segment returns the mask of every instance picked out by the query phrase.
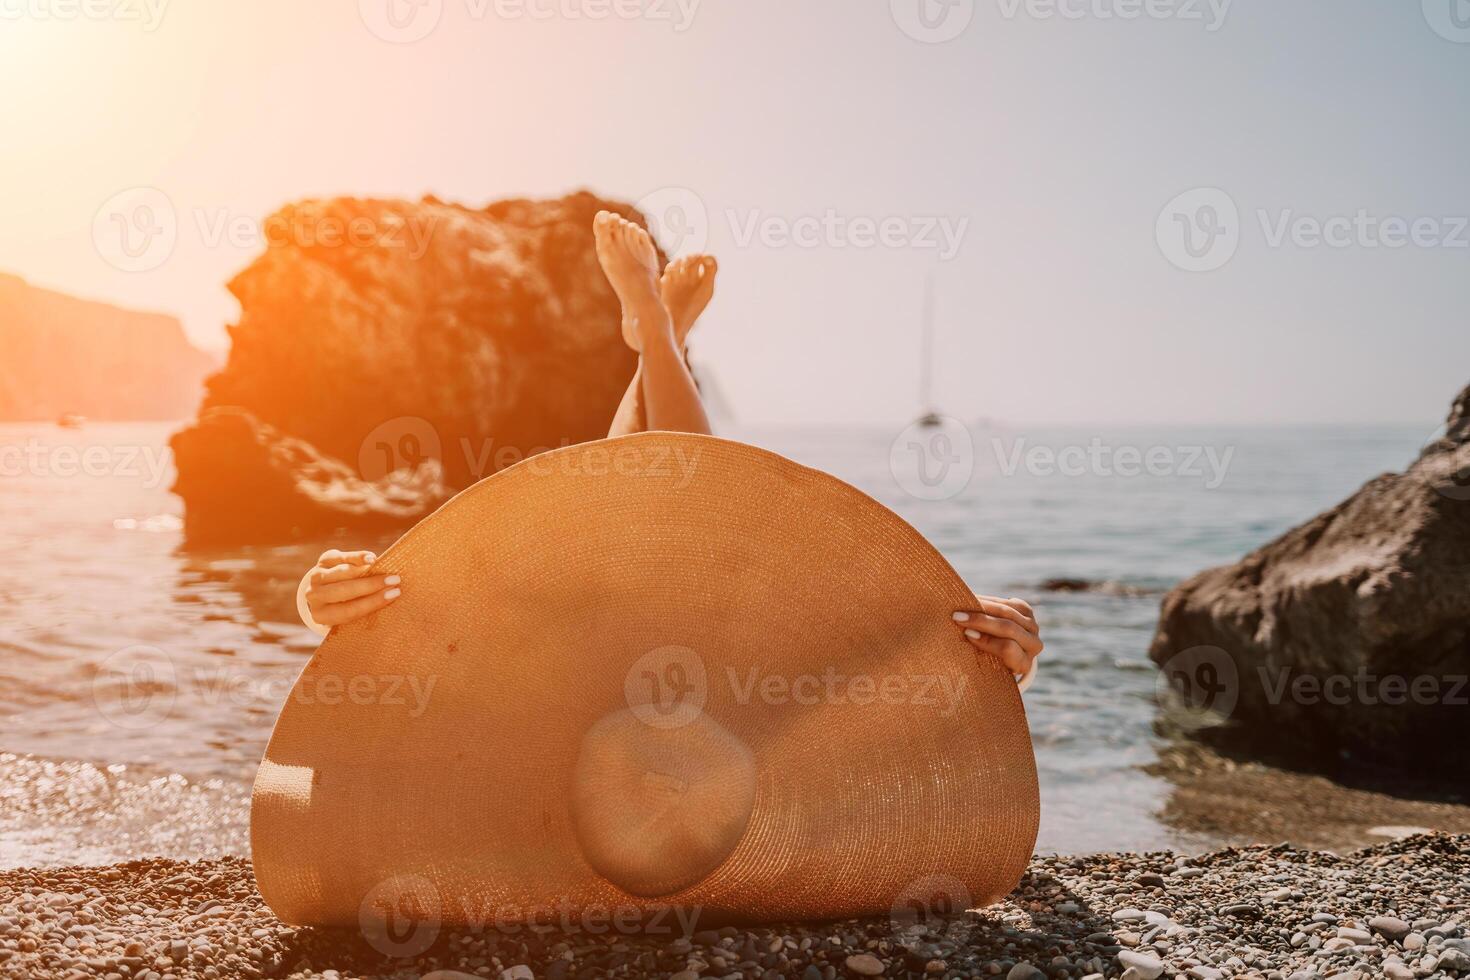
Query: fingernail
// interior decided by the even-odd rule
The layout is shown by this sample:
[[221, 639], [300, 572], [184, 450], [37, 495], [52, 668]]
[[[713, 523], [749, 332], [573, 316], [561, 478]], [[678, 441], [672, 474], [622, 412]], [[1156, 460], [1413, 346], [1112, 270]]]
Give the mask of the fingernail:
[[965, 629], [964, 634], [967, 638], [974, 639], [978, 639], [982, 634], [978, 631], [974, 629]]
[[384, 581], [387, 586], [395, 586], [401, 584], [401, 577], [395, 574], [387, 576]]
[[370, 563], [376, 561], [377, 556], [374, 553], [368, 552], [365, 555], [365, 560]]
[[401, 594], [401, 589], [394, 588], [387, 591], [384, 595], [385, 601], [391, 602]]
[[961, 611], [953, 612], [953, 619], [957, 622], [967, 622], [970, 618], [970, 613]]

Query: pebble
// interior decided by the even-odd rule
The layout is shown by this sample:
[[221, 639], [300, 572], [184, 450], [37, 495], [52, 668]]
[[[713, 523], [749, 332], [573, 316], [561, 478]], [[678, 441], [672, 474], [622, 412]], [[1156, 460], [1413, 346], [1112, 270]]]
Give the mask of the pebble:
[[1458, 949], [1448, 947], [1439, 954], [1437, 968], [1441, 970], [1452, 970], [1458, 972], [1465, 972], [1470, 971], [1470, 955]]
[[675, 980], [836, 980], [856, 976], [1045, 980], [1049, 977], [1216, 980], [1220, 978], [1403, 980], [1469, 974], [1470, 836], [1435, 835], [1397, 840], [1346, 856], [1276, 845], [1228, 848], [1184, 859], [1155, 853], [1036, 857], [1014, 893], [993, 907], [927, 921], [922, 943], [899, 933], [888, 915], [830, 923], [787, 923], [650, 936], [624, 931], [566, 932], [546, 926], [509, 930], [444, 928], [433, 947], [405, 960], [365, 954], [364, 937], [352, 930], [297, 929], [277, 921], [259, 899], [248, 861], [232, 858], [193, 862], [143, 860], [105, 868], [0, 870], [0, 977], [100, 977], [104, 980], [263, 980], [433, 977], [437, 980], [587, 980], [671, 977]]
[[1409, 934], [1411, 927], [1409, 923], [1399, 918], [1384, 915], [1380, 915], [1369, 918], [1368, 927], [1395, 942], [1402, 940]]
[[1131, 950], [1121, 950], [1117, 955], [1118, 962], [1126, 969], [1134, 972], [1135, 976], [1144, 980], [1154, 980], [1164, 972], [1164, 964], [1158, 957]]

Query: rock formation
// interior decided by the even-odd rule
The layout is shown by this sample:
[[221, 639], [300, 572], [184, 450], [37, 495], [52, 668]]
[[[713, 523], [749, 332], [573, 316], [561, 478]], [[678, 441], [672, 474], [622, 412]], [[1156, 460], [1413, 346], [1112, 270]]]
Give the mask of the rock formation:
[[1431, 442], [1405, 473], [1379, 475], [1347, 500], [1229, 566], [1208, 570], [1179, 585], [1165, 598], [1150, 655], [1193, 707], [1211, 707], [1229, 716], [1225, 725], [1208, 729], [1211, 739], [1298, 761], [1380, 765], [1404, 773], [1470, 772], [1470, 560], [1470, 390], [1467, 386], [1452, 406], [1444, 436]]
[[242, 532], [263, 540], [322, 535], [341, 529], [369, 532], [413, 523], [429, 513], [453, 494], [442, 482], [439, 460], [427, 459], [413, 469], [399, 468], [374, 481], [364, 480], [346, 464], [322, 455], [306, 442], [288, 437], [239, 408], [218, 407], [205, 410], [195, 425], [173, 437], [174, 452], [191, 463], [180, 471], [174, 490], [189, 501], [228, 502], [229, 518], [219, 512], [220, 503], [210, 507], [185, 507], [185, 532], [193, 545], [237, 542]]
[[172, 420], [190, 417], [199, 405], [205, 376], [216, 366], [212, 358], [189, 343], [177, 319], [159, 314], [130, 311], [32, 286], [14, 276], [0, 275], [0, 420], [53, 420], [69, 412], [101, 420]]
[[[375, 485], [397, 470], [420, 475], [393, 477], [398, 493], [414, 486], [428, 495], [408, 507], [405, 500], [371, 518], [410, 524], [442, 499], [432, 485], [454, 491], [542, 449], [603, 437], [637, 361], [621, 340], [618, 303], [595, 258], [591, 225], [597, 210], [610, 209], [639, 220], [633, 209], [579, 193], [552, 201], [511, 200], [476, 210], [436, 201], [331, 199], [288, 206], [266, 222], [269, 249], [229, 284], [242, 306], [227, 365], [209, 381], [200, 424], [173, 441], [191, 539], [254, 540], [289, 529], [303, 535], [331, 524], [321, 508], [341, 513], [340, 526], [361, 526], [359, 509], [307, 491], [293, 464], [274, 469], [270, 480], [301, 492], [276, 494], [281, 519], [245, 518], [230, 487], [211, 476], [229, 445], [262, 445], [283, 436], [297, 441], [270, 459], [297, 458], [304, 442], [333, 474], [339, 465], [365, 485]], [[209, 411], [228, 407], [246, 412], [226, 423]], [[421, 466], [437, 461], [436, 479], [424, 482]]]

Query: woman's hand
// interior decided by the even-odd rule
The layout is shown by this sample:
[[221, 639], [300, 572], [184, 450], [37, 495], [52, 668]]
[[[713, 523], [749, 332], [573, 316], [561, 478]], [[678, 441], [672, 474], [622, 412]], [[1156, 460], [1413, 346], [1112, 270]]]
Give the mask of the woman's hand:
[[315, 566], [305, 576], [298, 591], [298, 608], [306, 624], [324, 636], [328, 628], [360, 619], [390, 603], [401, 594], [400, 577], [396, 575], [374, 575], [371, 568], [377, 556], [367, 551], [344, 552], [333, 549], [323, 553]]
[[977, 595], [975, 608], [956, 611], [952, 617], [974, 647], [997, 658], [1019, 678], [1027, 678], [1034, 670], [1034, 662], [1043, 649], [1033, 608], [1022, 599]]

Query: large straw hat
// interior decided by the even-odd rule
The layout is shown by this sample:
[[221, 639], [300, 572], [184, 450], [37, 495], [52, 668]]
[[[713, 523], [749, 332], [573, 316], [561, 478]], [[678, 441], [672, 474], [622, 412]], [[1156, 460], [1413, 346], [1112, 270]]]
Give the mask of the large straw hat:
[[990, 904], [1016, 886], [1036, 839], [1039, 789], [1018, 684], [1000, 663], [976, 653], [950, 621], [974, 596], [937, 551], [896, 515], [843, 482], [759, 449], [706, 436], [648, 433], [547, 452], [475, 484], [405, 535], [378, 562], [404, 578], [402, 598], [366, 621], [335, 629], [303, 671], [275, 726], [253, 793], [252, 840], [258, 888], [278, 917], [290, 923], [351, 924], [410, 905], [446, 924], [564, 917], [589, 909], [693, 909], [713, 919], [833, 918], [899, 910], [938, 886], [950, 903]]

